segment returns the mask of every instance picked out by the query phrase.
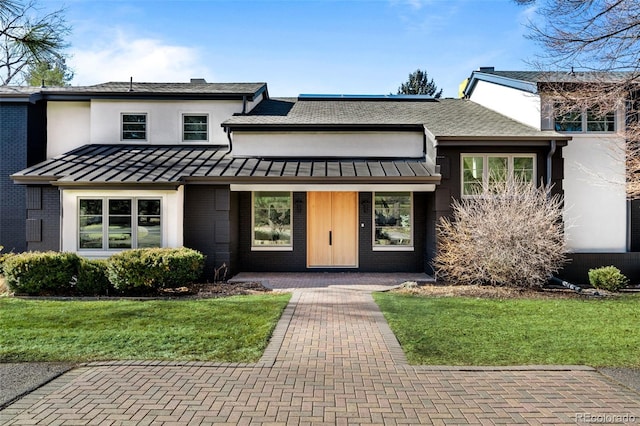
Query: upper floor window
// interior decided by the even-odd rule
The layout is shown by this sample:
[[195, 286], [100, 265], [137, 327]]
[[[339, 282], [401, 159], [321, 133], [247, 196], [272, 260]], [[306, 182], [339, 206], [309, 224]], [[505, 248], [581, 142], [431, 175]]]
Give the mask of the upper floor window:
[[147, 140], [147, 114], [122, 114], [122, 140]]
[[192, 114], [186, 115], [183, 115], [183, 141], [187, 142], [190, 141], [208, 141], [208, 116], [203, 114]]
[[94, 198], [94, 199], [79, 199], [79, 224], [78, 229], [79, 249], [91, 249], [98, 250], [161, 247], [162, 243], [161, 220], [161, 203], [159, 199]]
[[555, 117], [555, 130], [561, 132], [615, 132], [615, 112], [602, 113], [595, 109], [588, 109], [585, 111], [574, 111]]
[[535, 154], [464, 154], [461, 156], [462, 166], [462, 196], [468, 196], [477, 195], [487, 191], [491, 183], [496, 182], [504, 182], [508, 179], [514, 178], [521, 181], [530, 182], [534, 181], [535, 177]]

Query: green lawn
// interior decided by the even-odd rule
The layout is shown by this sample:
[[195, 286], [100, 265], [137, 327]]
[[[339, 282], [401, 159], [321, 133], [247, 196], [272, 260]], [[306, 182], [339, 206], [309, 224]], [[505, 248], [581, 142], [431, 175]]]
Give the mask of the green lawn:
[[106, 360], [192, 360], [234, 362], [254, 362], [260, 358], [275, 326], [290, 297], [290, 294], [240, 296], [216, 299], [132, 301], [123, 300], [105, 301], [66, 301], [24, 300], [12, 298], [0, 298], [0, 362], [53, 361], [65, 361], [76, 362]]
[[594, 366], [617, 366], [640, 367], [640, 296], [629, 296], [604, 300], [562, 299], [486, 299], [455, 297], [429, 297], [377, 292], [374, 297], [403, 348], [410, 363], [428, 365], [493, 365], [578, 364]]

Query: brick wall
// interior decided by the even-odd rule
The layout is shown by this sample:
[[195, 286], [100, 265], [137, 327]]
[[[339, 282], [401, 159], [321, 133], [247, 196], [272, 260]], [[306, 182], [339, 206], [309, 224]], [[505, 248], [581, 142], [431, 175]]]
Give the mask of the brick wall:
[[27, 246], [25, 239], [26, 228], [25, 221], [26, 217], [25, 202], [25, 187], [14, 183], [8, 176], [27, 167], [28, 104], [18, 103], [0, 103], [0, 245], [4, 246], [6, 251], [11, 250], [18, 252], [26, 250]]
[[60, 249], [60, 193], [57, 188], [50, 186], [28, 186], [26, 189], [26, 201], [27, 215], [26, 232], [27, 248], [31, 251], [43, 251], [52, 250], [56, 251]]

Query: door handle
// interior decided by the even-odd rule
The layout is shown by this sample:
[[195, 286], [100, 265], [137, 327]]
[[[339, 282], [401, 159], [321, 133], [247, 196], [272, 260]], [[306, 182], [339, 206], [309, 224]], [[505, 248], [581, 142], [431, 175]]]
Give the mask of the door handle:
[[332, 231], [329, 231], [329, 244], [331, 247], [332, 243]]

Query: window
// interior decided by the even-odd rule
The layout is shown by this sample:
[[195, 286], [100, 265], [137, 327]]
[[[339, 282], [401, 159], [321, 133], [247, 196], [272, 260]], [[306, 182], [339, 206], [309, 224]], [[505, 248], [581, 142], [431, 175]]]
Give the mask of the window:
[[535, 177], [535, 159], [537, 157], [533, 154], [462, 154], [462, 196], [470, 196], [480, 194], [486, 191], [491, 182], [503, 182], [510, 178], [514, 178], [528, 182], [534, 181]]
[[183, 141], [208, 141], [208, 115], [183, 115]]
[[586, 132], [615, 132], [615, 112], [602, 113], [595, 109], [588, 109], [584, 112], [578, 111], [570, 112], [555, 118], [555, 130], [562, 132], [584, 132], [586, 128]]
[[162, 243], [161, 220], [161, 203], [159, 199], [79, 199], [79, 249], [112, 250], [138, 248], [161, 247]]
[[292, 194], [289, 192], [262, 192], [253, 192], [253, 225], [252, 248], [292, 248]]
[[412, 248], [413, 244], [412, 231], [412, 194], [409, 192], [376, 192], [374, 195], [374, 222], [375, 226], [374, 237], [374, 248], [382, 248], [386, 249], [399, 248]]
[[146, 134], [147, 114], [122, 114], [122, 140], [146, 140], [147, 138]]

